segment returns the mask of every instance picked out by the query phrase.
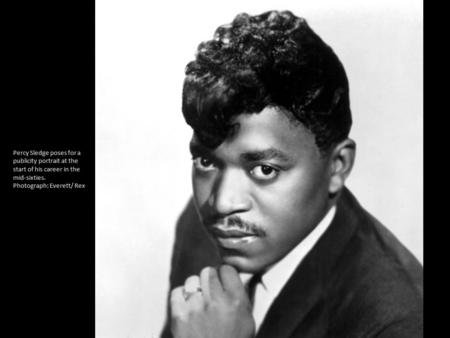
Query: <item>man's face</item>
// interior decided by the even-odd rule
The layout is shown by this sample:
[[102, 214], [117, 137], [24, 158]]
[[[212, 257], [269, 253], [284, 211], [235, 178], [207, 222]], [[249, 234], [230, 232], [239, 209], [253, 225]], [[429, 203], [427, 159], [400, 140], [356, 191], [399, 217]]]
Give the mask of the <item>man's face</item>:
[[329, 207], [328, 191], [330, 171], [328, 158], [322, 157], [315, 143], [314, 136], [300, 124], [295, 124], [283, 113], [275, 108], [266, 107], [261, 113], [238, 116], [235, 121], [238, 126], [235, 133], [229, 137], [214, 150], [209, 150], [201, 145], [194, 136], [190, 144], [193, 157], [192, 178], [195, 204], [203, 223], [218, 245], [224, 263], [232, 265], [242, 272], [262, 272], [283, 257], [304, 238], [320, 221]]

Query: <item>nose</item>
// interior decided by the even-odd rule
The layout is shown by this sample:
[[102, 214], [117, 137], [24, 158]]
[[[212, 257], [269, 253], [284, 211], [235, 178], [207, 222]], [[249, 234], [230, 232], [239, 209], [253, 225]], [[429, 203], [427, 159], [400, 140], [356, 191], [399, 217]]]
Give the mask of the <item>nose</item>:
[[248, 192], [248, 188], [245, 175], [239, 172], [239, 170], [234, 170], [230, 169], [222, 172], [222, 174], [218, 177], [211, 195], [209, 203], [218, 215], [227, 216], [236, 213], [248, 211], [251, 207], [251, 200]]

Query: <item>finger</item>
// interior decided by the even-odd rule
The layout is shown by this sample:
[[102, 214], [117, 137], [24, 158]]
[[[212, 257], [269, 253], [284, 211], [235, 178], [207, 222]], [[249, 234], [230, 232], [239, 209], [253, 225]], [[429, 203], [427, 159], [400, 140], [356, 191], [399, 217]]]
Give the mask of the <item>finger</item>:
[[200, 287], [200, 278], [197, 276], [194, 275], [187, 278], [184, 285], [184, 289], [186, 293], [191, 293], [198, 292], [198, 291]]
[[229, 265], [222, 265], [219, 270], [220, 274], [220, 278], [222, 282], [223, 287], [226, 293], [234, 297], [239, 297], [246, 296], [245, 288], [240, 278], [236, 269]]
[[188, 311], [192, 312], [193, 311], [197, 311], [197, 312], [202, 310], [204, 306], [205, 302], [204, 303], [204, 298], [201, 292], [196, 292], [192, 294], [191, 294], [187, 300], [186, 299], [186, 304]]
[[200, 273], [200, 286], [202, 290], [205, 300], [209, 300], [210, 298], [210, 293], [209, 278], [210, 270], [214, 268], [208, 267], [206, 267], [202, 269]]
[[211, 268], [209, 272], [209, 276], [208, 280], [210, 296], [211, 299], [216, 299], [222, 296], [224, 290], [223, 288], [216, 268]]
[[183, 286], [179, 286], [171, 291], [170, 299], [171, 303], [182, 303], [184, 302], [183, 291]]
[[171, 316], [175, 316], [179, 315], [184, 307], [185, 304], [185, 300], [183, 294], [183, 285], [172, 290], [170, 296], [170, 306]]

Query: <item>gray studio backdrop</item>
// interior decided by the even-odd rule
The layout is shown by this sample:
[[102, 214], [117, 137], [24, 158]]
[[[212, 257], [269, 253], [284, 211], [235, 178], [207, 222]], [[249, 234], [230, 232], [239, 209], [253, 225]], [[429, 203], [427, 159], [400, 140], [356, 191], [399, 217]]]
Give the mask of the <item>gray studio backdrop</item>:
[[217, 25], [229, 22], [239, 11], [257, 14], [270, 9], [288, 9], [306, 18], [311, 26], [335, 51], [345, 66], [349, 78], [354, 125], [351, 135], [358, 145], [356, 163], [348, 184], [363, 205], [393, 231], [419, 259], [423, 262], [422, 154], [422, 1], [319, 1], [283, 0], [245, 2], [241, 0], [213, 1], [192, 1], [97, 0], [96, 5], [96, 338], [138, 338], [157, 337], [163, 323], [170, 257], [175, 222], [191, 193], [188, 144], [190, 133], [181, 116], [181, 87], [186, 63], [191, 60], [199, 42], [210, 38]]

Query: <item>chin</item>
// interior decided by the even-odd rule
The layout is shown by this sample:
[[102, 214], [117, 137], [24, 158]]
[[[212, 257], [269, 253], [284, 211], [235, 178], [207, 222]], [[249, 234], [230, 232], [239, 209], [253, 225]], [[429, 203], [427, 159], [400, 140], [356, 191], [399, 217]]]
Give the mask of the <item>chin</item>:
[[238, 256], [234, 255], [229, 255], [223, 254], [222, 259], [223, 263], [232, 266], [240, 272], [249, 273], [257, 273], [261, 272], [265, 270], [266, 266], [255, 260], [247, 257]]

